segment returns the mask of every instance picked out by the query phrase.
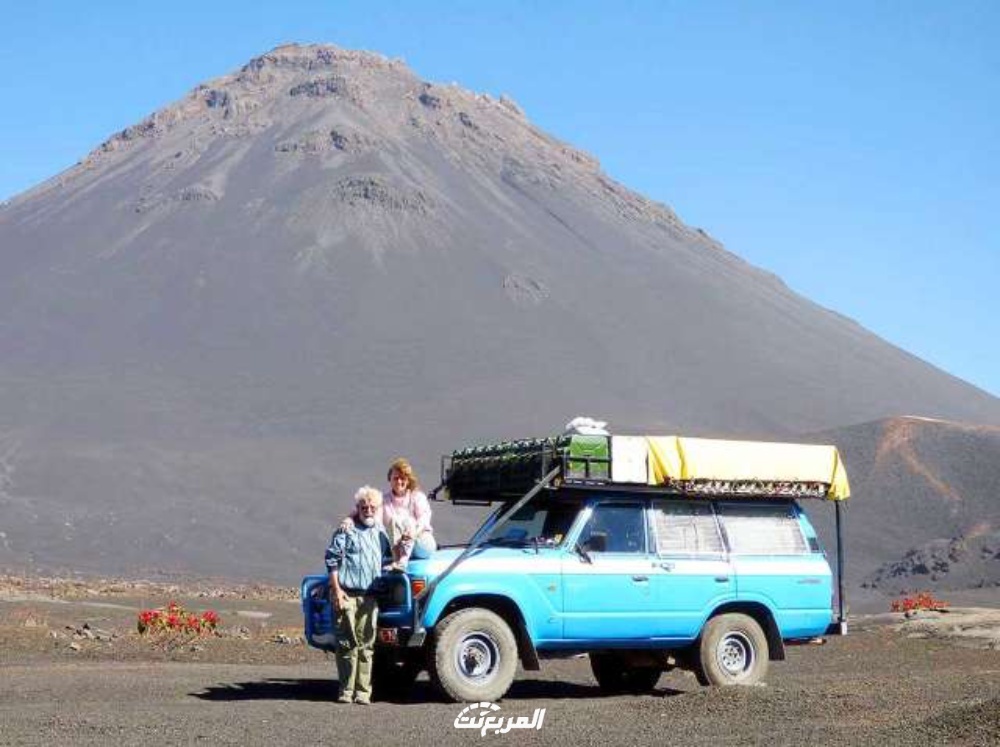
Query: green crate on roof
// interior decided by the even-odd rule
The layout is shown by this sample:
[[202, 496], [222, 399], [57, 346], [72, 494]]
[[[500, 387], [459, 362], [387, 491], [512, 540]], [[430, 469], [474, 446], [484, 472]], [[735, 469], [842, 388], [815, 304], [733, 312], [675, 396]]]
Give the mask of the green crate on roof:
[[610, 437], [601, 435], [573, 435], [568, 438], [568, 442], [565, 447], [565, 466], [564, 475], [567, 479], [598, 480], [610, 480]]

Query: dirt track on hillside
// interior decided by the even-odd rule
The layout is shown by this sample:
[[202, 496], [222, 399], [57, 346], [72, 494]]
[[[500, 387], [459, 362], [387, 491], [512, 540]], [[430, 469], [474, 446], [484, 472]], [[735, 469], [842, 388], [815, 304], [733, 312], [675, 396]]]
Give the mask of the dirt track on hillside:
[[[0, 743], [7, 745], [201, 744], [475, 744], [486, 740], [541, 744], [788, 745], [901, 744], [994, 745], [1000, 742], [1000, 649], [994, 637], [1000, 627], [997, 613], [931, 615], [901, 625], [898, 615], [862, 618], [848, 637], [830, 639], [826, 645], [790, 649], [788, 661], [773, 663], [766, 687], [703, 690], [687, 672], [665, 674], [653, 695], [606, 697], [599, 692], [583, 659], [544, 662], [541, 672], [523, 673], [501, 705], [503, 716], [532, 716], [536, 709], [546, 708], [542, 729], [498, 735], [456, 729], [454, 723], [463, 706], [441, 701], [424, 678], [406, 702], [381, 702], [369, 707], [335, 705], [334, 662], [298, 642], [299, 612], [294, 601], [229, 595], [183, 599], [189, 609], [214, 608], [223, 615], [223, 636], [155, 644], [131, 631], [136, 608], [163, 603], [151, 596], [59, 599], [29, 590], [0, 594]], [[984, 635], [952, 637], [969, 618]]]

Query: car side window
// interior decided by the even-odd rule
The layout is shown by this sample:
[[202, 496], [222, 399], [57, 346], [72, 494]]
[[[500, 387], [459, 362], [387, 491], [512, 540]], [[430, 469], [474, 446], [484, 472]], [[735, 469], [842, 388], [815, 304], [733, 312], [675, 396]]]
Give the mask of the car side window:
[[656, 552], [660, 555], [721, 555], [724, 551], [724, 546], [718, 525], [711, 504], [703, 502], [683, 501], [655, 500], [652, 507], [652, 527], [654, 531]]
[[646, 535], [644, 521], [644, 508], [642, 504], [628, 504], [609, 503], [597, 505], [593, 510], [591, 516], [583, 530], [580, 539], [581, 546], [589, 552], [600, 553], [629, 553], [642, 554], [646, 553]]
[[796, 510], [792, 504], [748, 504], [730, 503], [717, 506], [720, 522], [732, 553], [746, 555], [790, 555], [807, 554], [811, 551], [802, 531]]

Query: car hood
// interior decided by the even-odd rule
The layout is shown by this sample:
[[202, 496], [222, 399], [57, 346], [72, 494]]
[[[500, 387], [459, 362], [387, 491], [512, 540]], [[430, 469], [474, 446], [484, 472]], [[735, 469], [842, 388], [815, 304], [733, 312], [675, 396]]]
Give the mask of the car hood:
[[[478, 548], [465, 559], [459, 569], [467, 563], [479, 567], [485, 559], [491, 564], [500, 562], [507, 564], [533, 563], [541, 556], [551, 557], [555, 554], [563, 553], [558, 548], [541, 548], [536, 551], [534, 547], [517, 548], [488, 546]], [[455, 547], [438, 550], [429, 558], [410, 561], [406, 572], [411, 576], [432, 579], [441, 574], [460, 555], [465, 551], [465, 547]]]

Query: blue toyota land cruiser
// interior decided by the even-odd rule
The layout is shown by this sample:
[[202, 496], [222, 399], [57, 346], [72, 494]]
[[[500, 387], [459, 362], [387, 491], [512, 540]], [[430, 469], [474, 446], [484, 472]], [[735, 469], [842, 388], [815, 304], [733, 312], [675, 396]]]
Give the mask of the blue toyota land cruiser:
[[[796, 501], [808, 498], [832, 500], [837, 509], [839, 579], [841, 502], [850, 494], [846, 475], [835, 447], [666, 437], [572, 435], [476, 447], [455, 452], [443, 460], [441, 494], [456, 503], [500, 503], [466, 546], [438, 550], [429, 560], [411, 560], [406, 573], [387, 574], [381, 579], [374, 679], [377, 693], [402, 693], [425, 668], [444, 695], [457, 701], [497, 701], [509, 690], [519, 661], [526, 670], [538, 669], [542, 658], [586, 652], [599, 687], [608, 692], [651, 691], [663, 672], [675, 667], [691, 668], [704, 685], [746, 685], [761, 681], [771, 660], [783, 659], [786, 645], [846, 631], [842, 582], [836, 611], [834, 577], [814, 529]], [[321, 649], [335, 650], [336, 635], [325, 574], [303, 579], [302, 598], [307, 642]]]

